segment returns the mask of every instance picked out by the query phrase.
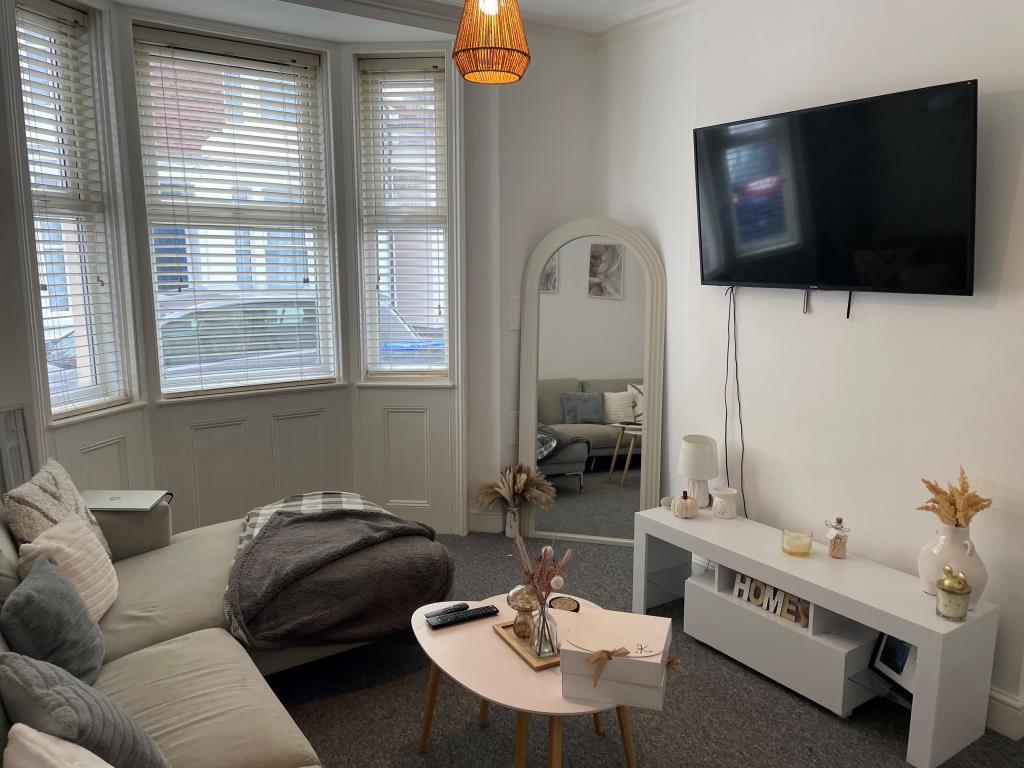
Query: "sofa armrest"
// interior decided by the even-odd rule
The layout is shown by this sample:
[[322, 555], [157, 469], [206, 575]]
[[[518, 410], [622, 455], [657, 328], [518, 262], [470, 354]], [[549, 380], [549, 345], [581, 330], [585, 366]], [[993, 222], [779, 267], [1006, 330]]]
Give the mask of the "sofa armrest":
[[170, 505], [166, 497], [146, 511], [108, 510], [92, 510], [109, 544], [114, 562], [170, 545], [172, 533]]

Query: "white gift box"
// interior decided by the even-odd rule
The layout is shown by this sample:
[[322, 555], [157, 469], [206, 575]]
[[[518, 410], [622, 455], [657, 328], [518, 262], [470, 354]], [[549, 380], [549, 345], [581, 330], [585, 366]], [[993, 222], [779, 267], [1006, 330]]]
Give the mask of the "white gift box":
[[[563, 634], [560, 650], [563, 698], [662, 710], [671, 637], [671, 620], [667, 618], [610, 611], [590, 611], [577, 616]], [[629, 655], [614, 656], [606, 663], [596, 686], [593, 680], [595, 666], [587, 662], [592, 653], [602, 651], [613, 652], [624, 648]]]

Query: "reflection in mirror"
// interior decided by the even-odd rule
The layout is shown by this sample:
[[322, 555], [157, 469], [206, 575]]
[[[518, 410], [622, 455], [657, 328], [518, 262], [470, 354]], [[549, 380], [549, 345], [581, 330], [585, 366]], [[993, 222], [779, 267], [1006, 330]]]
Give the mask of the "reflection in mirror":
[[534, 527], [539, 532], [631, 539], [634, 513], [641, 509], [641, 466], [643, 459], [643, 413], [645, 328], [647, 299], [645, 275], [639, 259], [621, 244], [594, 237], [570, 241], [549, 258], [540, 276], [539, 294], [536, 462], [558, 491], [553, 508], [537, 512]]

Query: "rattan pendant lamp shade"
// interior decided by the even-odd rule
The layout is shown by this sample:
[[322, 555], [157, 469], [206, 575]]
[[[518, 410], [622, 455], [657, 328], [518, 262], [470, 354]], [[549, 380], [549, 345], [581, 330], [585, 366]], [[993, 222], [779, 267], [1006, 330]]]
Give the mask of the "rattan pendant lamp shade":
[[471, 82], [485, 84], [504, 84], [513, 83], [521, 79], [530, 62], [530, 53], [517, 0], [466, 0], [453, 52], [453, 59], [465, 79]]

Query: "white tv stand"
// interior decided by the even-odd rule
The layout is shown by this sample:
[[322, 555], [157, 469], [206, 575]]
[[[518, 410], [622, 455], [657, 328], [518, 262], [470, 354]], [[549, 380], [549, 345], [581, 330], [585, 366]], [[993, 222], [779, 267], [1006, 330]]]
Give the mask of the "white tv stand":
[[[934, 768], [980, 737], [985, 731], [998, 617], [998, 607], [982, 601], [962, 624], [937, 617], [934, 598], [921, 592], [918, 578], [852, 554], [845, 560], [832, 560], [823, 545], [815, 543], [812, 557], [796, 558], [781, 552], [781, 531], [749, 519], [720, 520], [705, 511], [691, 520], [677, 519], [668, 510], [658, 508], [636, 513], [634, 538], [633, 609], [634, 613], [685, 596], [684, 632], [845, 717], [875, 693], [852, 679], [867, 669], [877, 632], [883, 632], [918, 647], [907, 761], [917, 768]], [[811, 621], [806, 629], [732, 597], [733, 576], [739, 572], [811, 601]], [[718, 565], [714, 571], [691, 577], [693, 552]]]

